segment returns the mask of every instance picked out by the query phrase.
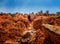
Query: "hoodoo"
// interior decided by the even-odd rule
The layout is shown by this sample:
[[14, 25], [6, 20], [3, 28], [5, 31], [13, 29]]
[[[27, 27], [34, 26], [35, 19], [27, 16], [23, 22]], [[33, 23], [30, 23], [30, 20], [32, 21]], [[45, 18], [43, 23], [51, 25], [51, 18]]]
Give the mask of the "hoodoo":
[[60, 38], [59, 40], [60, 36], [60, 18], [56, 17], [58, 15], [49, 14], [48, 11], [45, 15], [45, 13], [40, 14], [40, 13], [33, 14], [35, 13], [29, 14], [24, 14], [26, 15], [17, 13], [13, 15], [9, 14], [6, 13], [6, 14], [1, 13], [0, 16], [0, 44], [60, 44]]

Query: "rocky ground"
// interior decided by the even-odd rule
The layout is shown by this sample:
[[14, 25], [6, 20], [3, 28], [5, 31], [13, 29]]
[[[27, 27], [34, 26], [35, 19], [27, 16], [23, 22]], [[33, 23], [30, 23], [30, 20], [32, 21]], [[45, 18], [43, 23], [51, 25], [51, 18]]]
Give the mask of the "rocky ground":
[[[20, 14], [16, 14], [17, 15], [11, 16], [10, 14], [0, 14], [0, 44], [60, 44], [60, 33], [59, 33], [60, 28], [56, 29], [56, 27], [60, 27], [60, 19], [59, 18], [53, 17], [51, 15], [49, 16], [47, 15], [47, 16], [44, 16], [44, 15], [20, 15]], [[56, 27], [54, 27], [54, 29], [52, 27], [54, 26], [56, 26]], [[51, 29], [49, 25], [51, 25]], [[55, 31], [55, 30], [58, 30], [58, 31]], [[48, 25], [46, 25], [47, 23]], [[47, 28], [48, 27], [48, 28]], [[55, 29], [55, 30], [54, 29]]]

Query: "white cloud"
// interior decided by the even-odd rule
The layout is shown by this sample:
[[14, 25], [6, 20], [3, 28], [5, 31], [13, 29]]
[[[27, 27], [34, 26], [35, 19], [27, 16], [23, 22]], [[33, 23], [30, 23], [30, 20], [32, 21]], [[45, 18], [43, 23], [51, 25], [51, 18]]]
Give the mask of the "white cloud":
[[60, 8], [58, 7], [46, 7], [43, 6], [39, 7], [24, 7], [20, 8], [18, 7], [14, 8], [14, 12], [28, 13], [35, 12], [36, 13], [42, 10], [43, 12], [47, 12], [45, 11], [49, 10], [49, 13], [55, 13], [59, 11], [60, 11]]

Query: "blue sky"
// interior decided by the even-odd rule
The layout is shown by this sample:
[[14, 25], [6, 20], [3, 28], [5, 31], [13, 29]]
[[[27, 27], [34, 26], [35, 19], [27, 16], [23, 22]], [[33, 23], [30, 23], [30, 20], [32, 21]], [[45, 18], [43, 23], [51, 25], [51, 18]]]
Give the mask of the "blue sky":
[[13, 13], [17, 12], [24, 13], [28, 13], [35, 12], [35, 13], [39, 11], [43, 10], [44, 13], [47, 9], [48, 10], [51, 12], [49, 13], [55, 13], [59, 11], [60, 11], [60, 0], [0, 0], [0, 12]]

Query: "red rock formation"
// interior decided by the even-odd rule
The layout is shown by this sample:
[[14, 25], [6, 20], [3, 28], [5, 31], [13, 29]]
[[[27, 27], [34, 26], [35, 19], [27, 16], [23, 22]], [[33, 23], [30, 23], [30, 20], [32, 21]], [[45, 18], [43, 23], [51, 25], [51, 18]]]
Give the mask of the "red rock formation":
[[[43, 15], [40, 15], [40, 16], [39, 15], [35, 15], [33, 14], [33, 15], [30, 15], [31, 16], [27, 15], [26, 17], [25, 15], [19, 15], [19, 14], [16, 14], [15, 16], [12, 17], [11, 15], [8, 14], [5, 14], [5, 15], [0, 15], [0, 44], [5, 44], [5, 43], [7, 44], [9, 42], [15, 44], [15, 43], [18, 44], [17, 42], [19, 41], [20, 42], [20, 44], [26, 44], [26, 43], [29, 44], [29, 41], [31, 44], [45, 44], [46, 43], [46, 44], [49, 44], [50, 43], [51, 44], [50, 42], [52, 42], [55, 43], [57, 41], [57, 43], [59, 44], [59, 40], [57, 39], [58, 37], [54, 37], [55, 35], [50, 32], [48, 30], [46, 30], [46, 28], [43, 27], [42, 24], [51, 24], [51, 25], [57, 25], [57, 26], [60, 26], [60, 20], [56, 18], [54, 18], [50, 16], [43, 16]], [[24, 38], [22, 35], [24, 33], [25, 36], [28, 36]], [[27, 37], [30, 39], [27, 39]], [[49, 43], [46, 42], [48, 41]], [[34, 34], [36, 34], [35, 36]], [[33, 39], [34, 37], [35, 39]], [[23, 41], [25, 41], [24, 43]], [[22, 41], [23, 43], [21, 43]], [[26, 34], [29, 33], [29, 34]], [[28, 35], [29, 35], [29, 38]], [[31, 26], [33, 26], [31, 27]], [[34, 27], [32, 28], [32, 27]], [[35, 31], [37, 31], [35, 32]], [[11, 41], [11, 40], [13, 40]], [[45, 41], [45, 40], [47, 40]], [[14, 42], [16, 42], [14, 43]], [[30, 24], [31, 24], [31, 25]], [[26, 33], [25, 33], [26, 32]], [[30, 34], [30, 35], [29, 34]], [[54, 38], [53, 37], [54, 37]], [[56, 39], [55, 38], [56, 38]], [[18, 39], [19, 39], [19, 40]], [[17, 40], [18, 40], [18, 41]]]

